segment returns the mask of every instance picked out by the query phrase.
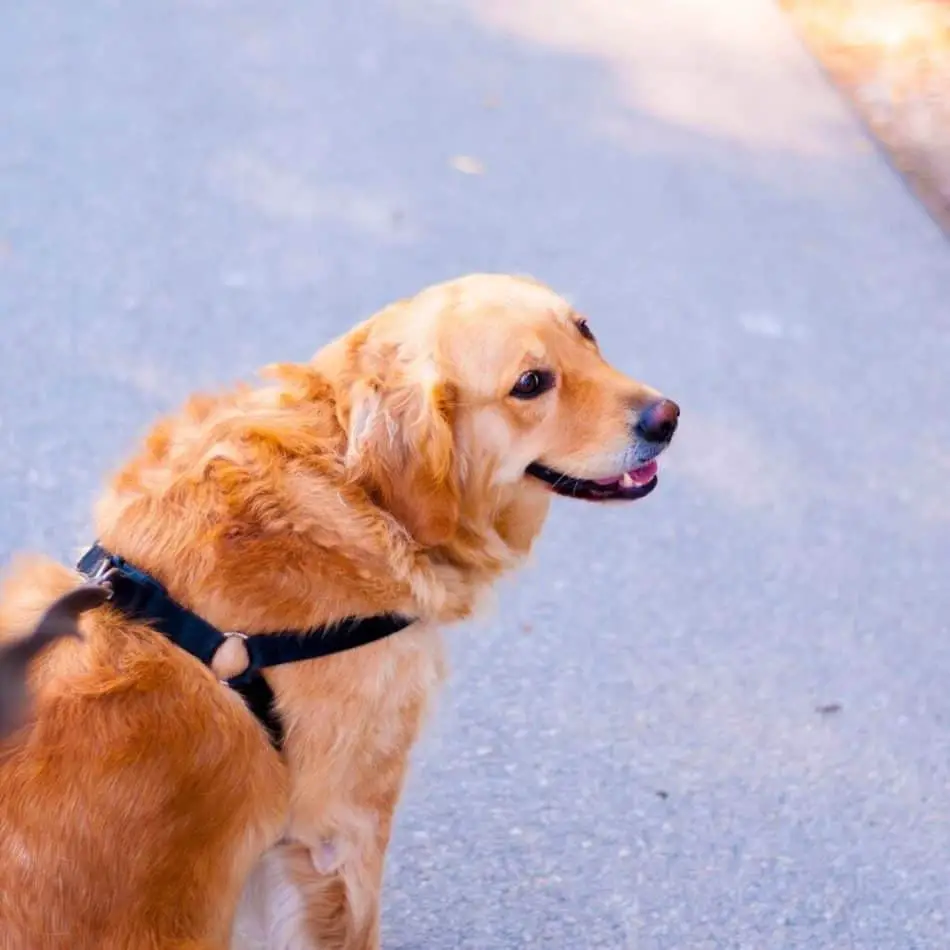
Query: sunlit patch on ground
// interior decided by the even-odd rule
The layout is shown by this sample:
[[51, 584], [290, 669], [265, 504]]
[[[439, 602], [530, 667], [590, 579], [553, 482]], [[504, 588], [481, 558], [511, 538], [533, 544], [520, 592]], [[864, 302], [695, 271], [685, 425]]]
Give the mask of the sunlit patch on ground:
[[935, 217], [950, 231], [950, 4], [945, 0], [781, 0], [807, 43], [835, 80], [842, 86]]

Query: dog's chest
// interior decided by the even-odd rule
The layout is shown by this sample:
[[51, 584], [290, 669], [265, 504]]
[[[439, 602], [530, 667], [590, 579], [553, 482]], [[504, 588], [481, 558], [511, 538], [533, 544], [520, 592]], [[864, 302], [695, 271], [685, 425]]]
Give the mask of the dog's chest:
[[298, 792], [291, 796], [309, 812], [308, 804], [349, 798], [361, 787], [376, 780], [377, 771], [387, 763], [404, 761], [416, 739], [430, 701], [444, 677], [445, 667], [442, 633], [432, 627], [413, 627], [378, 643], [309, 664], [310, 670], [295, 671], [295, 680], [287, 685], [293, 690], [288, 733], [292, 780]]
[[445, 674], [444, 652], [441, 632], [431, 627], [399, 633], [381, 645], [377, 653], [354, 667], [354, 690], [350, 702], [346, 702], [342, 729], [349, 729], [361, 748], [354, 749], [357, 755], [384, 759], [394, 755], [406, 755], [417, 736], [422, 719]]
[[372, 681], [365, 684], [369, 699], [383, 719], [376, 722], [376, 730], [382, 750], [387, 749], [394, 740], [385, 727], [388, 712], [395, 718], [419, 705], [419, 715], [424, 713], [445, 677], [445, 659], [442, 635], [439, 630], [431, 627], [409, 633], [401, 641], [398, 635], [392, 639], [390, 655], [381, 658], [378, 671]]

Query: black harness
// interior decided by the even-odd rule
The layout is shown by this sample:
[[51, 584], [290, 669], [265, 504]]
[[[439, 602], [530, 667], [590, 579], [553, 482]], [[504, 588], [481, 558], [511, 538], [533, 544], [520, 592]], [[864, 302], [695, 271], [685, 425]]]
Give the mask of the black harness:
[[79, 560], [76, 568], [92, 581], [107, 587], [110, 591], [109, 602], [132, 620], [148, 622], [168, 639], [209, 667], [216, 652], [228, 639], [238, 637], [243, 643], [250, 661], [243, 672], [224, 682], [243, 697], [251, 711], [266, 729], [274, 746], [280, 750], [284, 737], [282, 724], [274, 706], [274, 693], [260, 671], [270, 667], [322, 657], [356, 648], [385, 638], [408, 627], [414, 620], [398, 615], [382, 615], [364, 618], [350, 617], [328, 626], [305, 631], [288, 631], [251, 635], [234, 632], [222, 632], [171, 598], [159, 581], [95, 543]]

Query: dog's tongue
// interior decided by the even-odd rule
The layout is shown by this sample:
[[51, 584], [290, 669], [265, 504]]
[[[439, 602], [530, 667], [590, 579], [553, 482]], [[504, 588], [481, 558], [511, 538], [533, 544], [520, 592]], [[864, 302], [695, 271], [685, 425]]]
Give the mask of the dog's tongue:
[[638, 487], [648, 484], [657, 473], [657, 464], [654, 460], [643, 465], [628, 471], [619, 478], [599, 479], [594, 479], [599, 485], [610, 486], [620, 484], [626, 487]]

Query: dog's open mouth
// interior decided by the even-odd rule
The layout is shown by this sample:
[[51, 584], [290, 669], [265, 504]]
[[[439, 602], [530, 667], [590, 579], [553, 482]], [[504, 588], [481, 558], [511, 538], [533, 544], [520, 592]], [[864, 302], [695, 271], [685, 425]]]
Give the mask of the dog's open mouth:
[[624, 500], [636, 500], [649, 494], [657, 485], [657, 462], [650, 461], [611, 479], [587, 479], [575, 478], [538, 463], [533, 463], [526, 468], [528, 474], [548, 484], [555, 493], [569, 497], [595, 501]]

